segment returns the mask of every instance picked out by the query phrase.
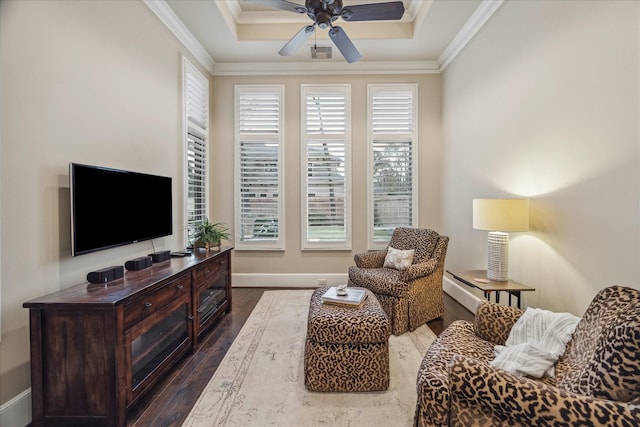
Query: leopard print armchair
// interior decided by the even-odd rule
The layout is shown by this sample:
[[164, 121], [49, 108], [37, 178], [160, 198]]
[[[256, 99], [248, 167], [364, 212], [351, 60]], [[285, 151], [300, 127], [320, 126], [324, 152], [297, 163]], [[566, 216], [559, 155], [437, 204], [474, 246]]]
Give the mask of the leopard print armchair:
[[476, 425], [501, 426], [640, 426], [640, 290], [619, 286], [613, 286], [601, 290], [590, 304], [557, 364], [555, 377], [538, 379], [520, 376], [492, 367], [489, 363], [493, 358], [493, 346], [505, 343], [511, 328], [522, 314], [522, 310], [484, 301], [478, 307], [474, 324], [464, 321], [455, 321], [438, 337], [426, 353], [418, 372], [415, 426], [465, 426]]
[[414, 249], [415, 253], [412, 264], [406, 270], [397, 270], [383, 267], [387, 250], [365, 252], [354, 256], [355, 266], [349, 267], [349, 286], [357, 286], [367, 288], [374, 293], [391, 321], [392, 333], [398, 335], [414, 330], [428, 321], [443, 316], [444, 311], [442, 283], [444, 270], [444, 264], [449, 238], [429, 229], [399, 227], [394, 230], [389, 246], [402, 250]]

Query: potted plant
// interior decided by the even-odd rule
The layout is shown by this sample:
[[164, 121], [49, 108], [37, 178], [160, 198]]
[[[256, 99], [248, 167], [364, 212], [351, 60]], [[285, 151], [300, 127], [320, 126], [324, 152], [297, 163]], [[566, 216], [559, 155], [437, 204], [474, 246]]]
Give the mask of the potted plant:
[[203, 221], [195, 225], [194, 236], [195, 248], [203, 247], [208, 251], [212, 247], [218, 247], [219, 251], [221, 244], [221, 240], [228, 240], [229, 238], [228, 227], [223, 223], [211, 223], [206, 217]]

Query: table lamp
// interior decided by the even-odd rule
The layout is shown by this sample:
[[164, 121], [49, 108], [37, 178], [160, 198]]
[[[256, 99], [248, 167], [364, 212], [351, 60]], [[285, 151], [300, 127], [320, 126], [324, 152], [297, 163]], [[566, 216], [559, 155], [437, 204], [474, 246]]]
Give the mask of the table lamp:
[[488, 230], [488, 245], [487, 278], [496, 281], [508, 281], [508, 259], [509, 231], [527, 231], [529, 227], [529, 199], [473, 199], [473, 229]]

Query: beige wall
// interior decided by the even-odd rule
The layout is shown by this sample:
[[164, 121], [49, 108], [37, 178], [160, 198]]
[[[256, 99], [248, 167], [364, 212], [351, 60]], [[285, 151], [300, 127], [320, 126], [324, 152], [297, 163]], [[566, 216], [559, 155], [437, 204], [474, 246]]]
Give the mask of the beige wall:
[[[0, 406], [30, 387], [28, 327], [28, 314], [22, 302], [83, 282], [87, 272], [149, 253], [152, 248], [147, 242], [72, 258], [70, 254], [68, 163], [73, 161], [174, 176], [174, 232], [182, 230], [181, 68], [182, 47], [142, 2], [4, 1], [0, 5], [1, 101], [1, 158], [2, 338], [0, 345]], [[234, 272], [283, 273], [306, 272], [345, 273], [352, 260], [352, 253], [366, 249], [366, 170], [365, 166], [366, 134], [366, 83], [410, 82], [419, 84], [420, 143], [419, 149], [419, 225], [435, 227], [439, 225], [440, 75], [415, 76], [328, 76], [242, 78], [220, 77], [212, 79], [211, 183], [212, 187], [211, 218], [233, 224], [233, 84], [274, 83], [286, 85], [286, 130], [287, 252], [246, 252], [234, 254]], [[300, 83], [350, 83], [353, 97], [353, 145], [354, 241], [353, 252], [300, 252], [300, 163], [299, 139]], [[154, 241], [156, 250], [180, 248], [180, 235]]]
[[[182, 227], [181, 205], [182, 143], [181, 99], [182, 49], [173, 36], [142, 2], [100, 2], [2, 1], [0, 6], [1, 120], [1, 164], [2, 338], [0, 345], [0, 406], [30, 387], [28, 328], [28, 311], [22, 307], [23, 302], [84, 281], [88, 271], [113, 265], [151, 252], [152, 246], [147, 242], [72, 258], [70, 252], [68, 165], [71, 161], [129, 169], [174, 177], [174, 237], [153, 240], [156, 250], [178, 248]], [[97, 209], [120, 209], [116, 202], [97, 201]]]
[[[475, 197], [531, 196], [532, 231], [512, 235], [512, 276], [538, 288], [526, 303], [580, 314], [597, 290], [613, 282], [638, 287], [640, 257], [639, 2], [506, 2], [442, 75], [382, 76], [212, 77], [212, 219], [233, 224], [233, 84], [285, 84], [287, 124], [286, 130], [287, 252], [234, 252], [234, 273], [344, 273], [352, 261], [352, 254], [366, 249], [366, 115], [366, 83], [410, 82], [419, 84], [419, 224], [438, 229], [451, 237], [447, 268], [483, 268], [486, 255], [486, 232], [471, 229], [471, 199]], [[174, 176], [174, 230], [181, 230], [181, 54], [184, 50], [142, 2], [71, 2], [1, 1], [0, 8], [1, 144], [0, 148], [2, 340], [0, 344], [0, 406], [29, 387], [28, 316], [22, 302], [82, 282], [87, 272], [150, 252], [149, 242], [73, 258], [69, 256], [68, 162], [77, 161]], [[338, 252], [300, 252], [300, 162], [299, 139], [300, 83], [350, 83], [353, 97], [353, 251]], [[155, 240], [156, 249], [172, 249], [180, 245], [178, 237]]]
[[640, 199], [639, 68], [640, 2], [559, 1], [555, 2], [510, 1], [505, 3], [443, 74], [443, 157], [442, 214], [444, 231], [451, 236], [447, 265], [453, 269], [484, 268], [486, 261], [486, 232], [471, 229], [471, 199], [479, 197], [527, 196], [531, 198], [531, 232], [511, 234], [511, 277], [536, 287], [536, 292], [525, 299], [528, 304], [581, 315], [596, 292], [607, 285], [624, 284], [640, 289]]
[[[419, 225], [436, 229], [439, 227], [440, 167], [440, 75], [399, 75], [391, 76], [361, 75], [316, 76], [231, 77], [214, 77], [212, 115], [212, 158], [211, 177], [212, 199], [211, 210], [213, 220], [233, 224], [234, 204], [233, 173], [234, 153], [233, 149], [234, 133], [234, 84], [285, 84], [285, 137], [286, 251], [234, 251], [233, 268], [234, 273], [331, 273], [346, 274], [348, 267], [353, 264], [353, 254], [367, 250], [367, 182], [367, 134], [366, 125], [367, 83], [418, 83], [419, 138], [418, 155]], [[300, 84], [332, 84], [351, 84], [352, 110], [352, 145], [353, 243], [351, 251], [301, 251], [301, 206], [300, 97]]]

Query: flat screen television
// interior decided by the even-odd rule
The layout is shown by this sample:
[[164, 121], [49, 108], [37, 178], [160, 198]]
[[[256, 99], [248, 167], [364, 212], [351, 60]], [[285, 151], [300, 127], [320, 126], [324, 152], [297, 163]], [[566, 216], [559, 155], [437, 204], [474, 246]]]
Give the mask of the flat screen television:
[[168, 177], [116, 169], [74, 163], [70, 163], [71, 220], [72, 244], [72, 256], [79, 255], [169, 235], [172, 235], [172, 178]]

